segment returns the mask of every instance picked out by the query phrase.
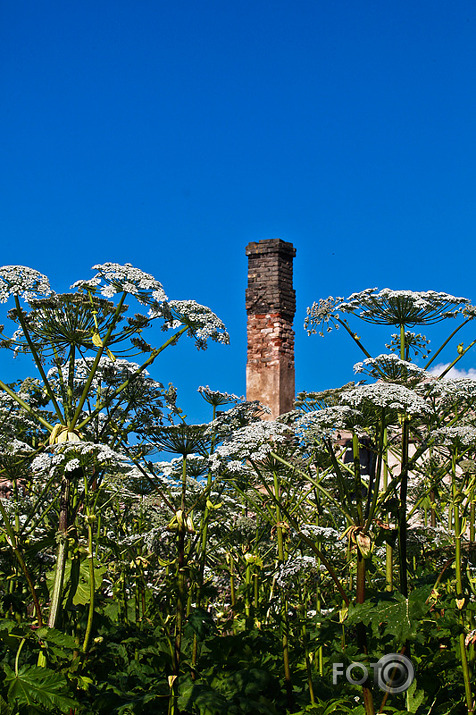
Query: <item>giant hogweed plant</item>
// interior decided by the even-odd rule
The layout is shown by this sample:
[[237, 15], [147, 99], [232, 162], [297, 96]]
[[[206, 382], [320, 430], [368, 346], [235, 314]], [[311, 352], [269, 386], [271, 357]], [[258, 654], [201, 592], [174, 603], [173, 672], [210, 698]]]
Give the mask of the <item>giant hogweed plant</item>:
[[[21, 316], [50, 388], [40, 376], [3, 391], [1, 429], [9, 445], [0, 456], [0, 464], [11, 492], [3, 499], [1, 567], [6, 577], [0, 635], [5, 677], [0, 686], [10, 712], [136, 713], [235, 713], [417, 712], [448, 713], [471, 712], [475, 587], [466, 540], [467, 530], [474, 536], [474, 381], [432, 381], [409, 359], [428, 347], [427, 339], [408, 332], [416, 320], [457, 317], [463, 305], [462, 324], [470, 319], [471, 309], [465, 302], [439, 298], [433, 315], [421, 294], [406, 300], [407, 320], [403, 329], [391, 338], [391, 355], [371, 357], [358, 337], [365, 359], [356, 369], [378, 382], [301, 395], [294, 411], [276, 422], [262, 422], [257, 404], [237, 404], [227, 411], [217, 410], [237, 397], [200, 389], [213, 411], [210, 426], [188, 426], [174, 404], [174, 394], [148, 377], [144, 363], [154, 355], [139, 331], [158, 316], [175, 331], [195, 331], [201, 347], [206, 326], [176, 321], [183, 304], [159, 303], [132, 326], [122, 305], [110, 342], [104, 341], [124, 288], [122, 268], [112, 288], [101, 278], [75, 286], [82, 299], [55, 323], [55, 332], [83, 313], [91, 338], [75, 345], [74, 375], [69, 374], [70, 349], [59, 339], [48, 346], [35, 297], [15, 289], [32, 304]], [[332, 661], [370, 661], [405, 648], [417, 666], [417, 681], [405, 695], [383, 694], [369, 683], [332, 687]], [[57, 523], [67, 512], [64, 564], [55, 627], [39, 626], [38, 612], [47, 624], [57, 579], [61, 540]], [[4, 346], [31, 351], [15, 307], [18, 332]], [[168, 427], [162, 414], [168, 404], [177, 424]], [[175, 455], [170, 462], [156, 461], [166, 450]], [[29, 592], [27, 613], [17, 595]], [[144, 282], [137, 293], [147, 304], [146, 288]], [[72, 421], [88, 387], [77, 421]], [[134, 364], [139, 348], [146, 357]], [[133, 331], [119, 339], [121, 328]]]
[[[138, 428], [148, 424], [158, 425], [163, 421], [162, 407], [164, 402], [173, 403], [173, 391], [166, 391], [147, 376], [147, 370], [165, 348], [175, 344], [185, 332], [194, 338], [198, 348], [205, 348], [209, 338], [227, 344], [228, 336], [221, 321], [208, 309], [192, 301], [168, 301], [160, 283], [151, 276], [131, 266], [109, 263], [93, 267], [96, 273], [89, 281], [79, 281], [72, 286], [75, 292], [68, 294], [53, 294], [46, 277], [34, 270], [20, 266], [7, 266], [0, 270], [0, 300], [15, 303], [7, 317], [18, 325], [12, 337], [2, 336], [2, 346], [15, 352], [25, 352], [31, 357], [38, 372], [37, 386], [50, 411], [40, 409], [18, 389], [0, 380], [0, 388], [23, 418], [36, 425], [41, 438], [33, 437], [32, 445], [20, 444], [16, 451], [17, 463], [22, 464], [29, 446], [39, 453], [43, 475], [50, 465], [46, 483], [51, 488], [58, 487], [56, 540], [57, 546], [55, 573], [49, 596], [48, 627], [54, 629], [61, 621], [64, 584], [69, 558], [77, 542], [77, 519], [79, 514], [86, 515], [91, 594], [87, 623], [81, 650], [87, 654], [94, 610], [94, 526], [102, 485], [106, 482], [102, 451], [109, 446], [123, 447]], [[27, 581], [39, 626], [44, 623], [36, 586], [24, 559], [23, 532], [1, 505], [1, 511], [7, 540]], [[39, 489], [34, 514], [28, 521], [31, 529], [53, 513], [48, 491]], [[143, 330], [158, 320], [163, 330], [173, 331], [171, 336], [157, 348], [150, 346], [142, 337]], [[127, 316], [127, 296], [148, 308], [148, 312]], [[145, 355], [140, 364], [132, 363], [127, 358]], [[43, 667], [46, 662], [41, 652], [38, 664]], [[13, 483], [18, 490], [19, 479], [15, 478]]]
[[[365, 517], [359, 516], [359, 527], [366, 538], [373, 518], [377, 517], [379, 504], [385, 505], [388, 496], [398, 488], [398, 512], [397, 519], [399, 575], [398, 588], [405, 599], [409, 596], [408, 576], [409, 568], [407, 549], [407, 524], [409, 515], [408, 486], [412, 471], [416, 476], [420, 472], [419, 461], [435, 445], [438, 450], [438, 433], [461, 429], [452, 426], [468, 418], [474, 403], [471, 387], [465, 384], [453, 390], [460, 397], [451, 404], [441, 396], [446, 391], [427, 384], [428, 369], [441, 352], [474, 317], [474, 309], [466, 299], [432, 291], [420, 292], [370, 289], [350, 296], [346, 301], [330, 299], [314, 304], [309, 310], [305, 325], [309, 333], [329, 331], [334, 327], [343, 327], [365, 356], [365, 360], [356, 366], [356, 372], [366, 372], [378, 381], [372, 385], [361, 385], [341, 394], [341, 401], [360, 409], [371, 394], [378, 399], [371, 400], [376, 408], [381, 408], [381, 415], [376, 411], [373, 433], [366, 427], [366, 433], [371, 437], [377, 468], [371, 476], [373, 482], [365, 487], [368, 495]], [[393, 352], [373, 359], [345, 315], [351, 315], [369, 324], [395, 326], [399, 332], [392, 335], [388, 346]], [[459, 604], [463, 604], [462, 592], [460, 539], [462, 534], [458, 503], [462, 494], [455, 486], [457, 451], [449, 454], [450, 468], [443, 459], [443, 470], [439, 469], [440, 479], [449, 472], [452, 482], [451, 508], [454, 514], [456, 553], [456, 588]], [[423, 335], [410, 332], [409, 328], [431, 324], [460, 317], [459, 323], [421, 370], [410, 361], [418, 354], [428, 358], [428, 339]], [[472, 713], [474, 707], [464, 642], [466, 637], [463, 631], [460, 635], [459, 653], [462, 665], [467, 710]], [[396, 414], [400, 426], [395, 435], [401, 441], [398, 449], [392, 449], [397, 463], [389, 486], [389, 429], [397, 427]], [[437, 380], [442, 379], [475, 344], [474, 340], [465, 348], [462, 343], [457, 346], [456, 355]], [[393, 582], [392, 550], [387, 544], [386, 565], [387, 588], [391, 589]], [[358, 437], [352, 435], [354, 455], [354, 478], [359, 470]], [[474, 449], [474, 441], [468, 436], [468, 427], [462, 427], [466, 437], [466, 452]], [[378, 479], [383, 475], [383, 494], [379, 493]], [[394, 418], [388, 421], [390, 407]], [[409, 642], [404, 644], [409, 655]], [[402, 390], [408, 392], [403, 400]], [[431, 490], [436, 486], [432, 479]], [[373, 711], [370, 703], [368, 712]]]

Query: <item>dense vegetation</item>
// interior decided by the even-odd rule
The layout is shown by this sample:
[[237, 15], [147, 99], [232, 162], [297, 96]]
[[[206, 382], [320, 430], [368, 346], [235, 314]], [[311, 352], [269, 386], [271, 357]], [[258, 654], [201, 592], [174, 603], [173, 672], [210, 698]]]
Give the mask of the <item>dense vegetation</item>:
[[[409, 329], [452, 319], [451, 341], [476, 313], [468, 301], [441, 293], [368, 290], [343, 300], [322, 300], [308, 311], [309, 332], [341, 326], [365, 356], [356, 369], [366, 380], [323, 392], [299, 394], [294, 411], [270, 422], [259, 404], [203, 387], [199, 389], [210, 410], [209, 424], [186, 425], [172, 386], [166, 388], [148, 374], [162, 351], [188, 335], [203, 349], [209, 339], [227, 343], [225, 327], [212, 312], [192, 301], [168, 301], [158, 280], [128, 265], [103, 264], [90, 281], [79, 281], [68, 294], [53, 294], [44, 275], [19, 266], [0, 269], [0, 301], [12, 301], [8, 319], [17, 329], [2, 332], [2, 348], [30, 355], [36, 376], [0, 386], [0, 650], [0, 713], [174, 714], [385, 713], [473, 713], [476, 627], [475, 514], [476, 463], [476, 380], [431, 378], [428, 371], [439, 350], [428, 360], [428, 338]], [[389, 326], [388, 353], [372, 358], [350, 321]], [[171, 335], [157, 348], [145, 342], [144, 332], [158, 322]], [[351, 662], [366, 666], [369, 677], [353, 669], [353, 684], [343, 676]], [[406, 680], [398, 663], [408, 656], [417, 676]], [[392, 667], [376, 669], [371, 666], [392, 653]], [[455, 364], [472, 345], [455, 348]], [[139, 302], [141, 312], [132, 314], [125, 301]], [[416, 365], [426, 355], [426, 370]]]

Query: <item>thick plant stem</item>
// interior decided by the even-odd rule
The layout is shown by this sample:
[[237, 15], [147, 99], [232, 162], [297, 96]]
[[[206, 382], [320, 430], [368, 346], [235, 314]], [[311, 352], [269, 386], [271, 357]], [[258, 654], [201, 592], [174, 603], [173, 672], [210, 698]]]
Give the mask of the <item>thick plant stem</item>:
[[408, 483], [408, 459], [409, 437], [409, 426], [407, 420], [404, 418], [402, 428], [402, 454], [401, 473], [400, 496], [400, 508], [398, 529], [399, 539], [399, 547], [400, 591], [406, 599], [408, 596], [407, 559], [407, 516], [406, 511]]
[[[284, 597], [282, 607], [283, 634], [282, 635], [283, 660], [288, 709], [292, 710], [294, 704], [293, 689], [289, 658], [289, 635], [288, 610], [288, 605], [286, 597]], [[274, 494], [276, 502], [276, 525], [277, 547], [277, 557], [278, 563], [283, 564], [285, 560], [283, 532], [281, 518], [281, 512], [279, 504], [280, 498], [280, 492], [277, 473], [278, 472], [274, 471]]]
[[55, 574], [48, 625], [51, 628], [56, 627], [61, 608], [61, 600], [66, 563], [68, 550], [68, 519], [70, 488], [70, 482], [69, 478], [63, 475], [61, 483], [60, 496], [60, 503], [59, 522], [57, 534], [58, 545], [56, 569]]
[[[357, 575], [356, 600], [359, 605], [365, 602], [365, 560], [357, 546]], [[362, 686], [365, 711], [366, 715], [374, 715], [375, 712], [374, 707], [372, 693], [366, 680]], [[358, 648], [362, 654], [367, 654], [367, 638], [365, 626], [362, 622], [357, 625], [357, 636]]]
[[177, 548], [178, 552], [177, 565], [177, 591], [178, 593], [176, 611], [175, 635], [174, 644], [174, 674], [178, 675], [180, 670], [181, 650], [182, 629], [187, 599], [186, 588], [185, 563], [185, 532], [186, 528], [185, 509], [186, 475], [186, 456], [183, 456], [182, 486], [181, 507], [182, 518], [179, 522], [178, 527], [178, 544]]
[[3, 520], [7, 534], [7, 540], [12, 549], [15, 556], [24, 575], [28, 585], [35, 609], [36, 616], [38, 621], [38, 626], [42, 627], [43, 623], [41, 609], [39, 601], [33, 581], [25, 562], [22, 554], [17, 544], [17, 536], [10, 522], [7, 514], [0, 498], [0, 513], [3, 519]]
[[173, 674], [170, 679], [171, 685], [171, 689], [169, 699], [169, 711], [170, 715], [177, 712], [177, 688], [176, 681], [180, 671], [182, 634], [187, 602], [187, 586], [185, 568], [185, 540], [186, 528], [185, 505], [187, 474], [186, 475], [187, 462], [186, 455], [183, 455], [182, 477], [181, 500], [181, 518], [177, 519], [178, 523], [177, 566], [177, 596], [173, 654]]
[[[393, 549], [390, 544], [386, 543], [386, 591], [393, 591]], [[383, 488], [385, 492], [388, 487], [388, 437], [387, 428], [384, 428], [383, 447], [384, 454], [383, 467]], [[388, 514], [385, 515], [385, 522], [388, 526], [390, 519]]]
[[[94, 516], [88, 504], [86, 507], [87, 515], [88, 541], [88, 554], [89, 576], [89, 597], [88, 616], [86, 629], [82, 649], [83, 653], [87, 655], [92, 628], [94, 615], [95, 601], [95, 580], [94, 557], [93, 528], [94, 520]], [[88, 500], [88, 480], [85, 473], [84, 477], [85, 495], [85, 499]]]
[[463, 592], [461, 550], [461, 532], [460, 503], [462, 496], [458, 489], [456, 482], [456, 469], [457, 455], [454, 454], [452, 460], [452, 487], [454, 522], [455, 544], [456, 594], [456, 601], [459, 612], [459, 618], [461, 630], [462, 631], [459, 635], [459, 647], [461, 664], [462, 668], [465, 692], [465, 697], [468, 715], [472, 715], [474, 708], [473, 697], [471, 687], [471, 677], [468, 664], [465, 641], [465, 621], [464, 612], [465, 600]]

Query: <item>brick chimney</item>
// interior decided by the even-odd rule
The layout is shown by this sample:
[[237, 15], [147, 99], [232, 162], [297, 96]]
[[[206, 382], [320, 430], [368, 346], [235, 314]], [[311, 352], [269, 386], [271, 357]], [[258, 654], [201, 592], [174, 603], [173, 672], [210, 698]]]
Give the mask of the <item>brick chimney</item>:
[[293, 321], [295, 311], [295, 290], [293, 290], [293, 259], [297, 251], [291, 243], [278, 239], [270, 239], [249, 243], [245, 250], [248, 260], [248, 287], [246, 291], [248, 346], [246, 379], [247, 389], [246, 400], [259, 400], [271, 409], [270, 420], [293, 409], [295, 394], [294, 336]]

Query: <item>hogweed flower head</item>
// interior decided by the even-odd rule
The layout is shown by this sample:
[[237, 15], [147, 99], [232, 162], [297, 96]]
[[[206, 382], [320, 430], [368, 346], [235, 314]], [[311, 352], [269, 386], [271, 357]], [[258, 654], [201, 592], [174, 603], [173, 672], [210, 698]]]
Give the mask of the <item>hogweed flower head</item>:
[[229, 344], [229, 336], [222, 321], [207, 307], [199, 304], [193, 300], [171, 300], [160, 305], [156, 304], [151, 307], [149, 314], [153, 318], [162, 317], [165, 321], [163, 329], [177, 329], [183, 326], [187, 327], [189, 336], [194, 337], [197, 349], [206, 349], [208, 339], [225, 344]]
[[401, 385], [385, 382], [377, 382], [369, 385], [362, 385], [354, 388], [342, 394], [341, 401], [355, 408], [384, 408], [411, 415], [425, 414], [430, 412], [430, 408], [424, 399], [413, 390]]
[[150, 439], [159, 450], [179, 454], [186, 456], [195, 453], [208, 456], [208, 440], [206, 433], [208, 425], [204, 424], [192, 425], [182, 424], [165, 426], [156, 429], [152, 428], [150, 431]]
[[93, 292], [99, 291], [104, 297], [109, 299], [118, 293], [127, 293], [136, 297], [139, 302], [145, 305], [157, 303], [167, 300], [162, 284], [151, 275], [127, 263], [123, 265], [116, 263], [107, 262], [103, 264], [96, 264], [91, 268], [97, 272], [93, 278], [85, 281], [77, 281], [70, 288], [81, 288]]
[[29, 267], [18, 265], [8, 265], [0, 268], [0, 302], [5, 303], [12, 294], [21, 297], [27, 302], [39, 295], [47, 296], [52, 293], [47, 276]]
[[382, 354], [374, 358], [368, 358], [354, 365], [354, 372], [359, 373], [365, 373], [376, 379], [381, 379], [385, 381], [397, 382], [412, 386], [428, 378], [428, 372], [408, 361], [400, 359], [395, 353], [389, 354]]
[[469, 302], [467, 298], [455, 297], [446, 293], [433, 291], [419, 292], [407, 290], [393, 290], [386, 288], [377, 293], [377, 289], [373, 288], [352, 294], [346, 301], [337, 306], [338, 310], [345, 313], [351, 313], [369, 323], [385, 325], [413, 326], [419, 324], [432, 324], [458, 315]]
[[476, 428], [470, 425], [460, 424], [455, 426], [446, 426], [432, 431], [431, 435], [437, 444], [452, 447], [467, 448], [469, 447], [476, 448]]
[[222, 405], [234, 403], [244, 400], [243, 396], [240, 397], [234, 394], [230, 394], [225, 392], [216, 391], [212, 391], [207, 384], [207, 386], [199, 386], [198, 391], [206, 402], [216, 407]]
[[305, 320], [304, 326], [309, 335], [319, 332], [319, 336], [323, 337], [325, 332], [330, 332], [334, 326], [337, 330], [339, 326], [337, 321], [339, 316], [338, 311], [340, 302], [344, 299], [330, 296], [326, 299], [321, 299], [313, 304], [310, 308], [307, 308], [307, 316]]
[[[405, 331], [404, 334], [405, 348], [408, 354], [412, 353], [415, 355], [421, 354], [424, 359], [429, 355], [430, 351], [429, 347], [430, 340], [423, 335], [422, 334], [409, 331]], [[397, 332], [391, 335], [391, 341], [384, 346], [394, 353], [399, 353], [401, 349], [401, 336]]]
[[243, 461], [250, 460], [257, 463], [264, 461], [270, 453], [281, 444], [286, 443], [293, 439], [294, 433], [287, 425], [274, 421], [259, 421], [234, 431], [228, 440], [219, 446], [210, 458], [211, 468], [215, 470], [225, 463], [230, 470], [232, 466], [242, 465]]
[[421, 390], [430, 398], [434, 398], [439, 406], [445, 408], [460, 405], [474, 405], [476, 402], [476, 380], [469, 378], [465, 378], [449, 379], [448, 378], [441, 380], [434, 380], [426, 385], [422, 385]]

